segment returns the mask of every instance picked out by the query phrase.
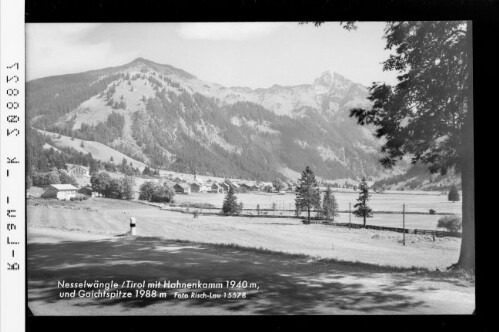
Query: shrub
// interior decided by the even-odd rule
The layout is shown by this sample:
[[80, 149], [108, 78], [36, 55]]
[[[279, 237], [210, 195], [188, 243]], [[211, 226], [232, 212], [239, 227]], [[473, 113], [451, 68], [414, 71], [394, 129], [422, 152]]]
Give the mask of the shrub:
[[438, 221], [437, 228], [444, 228], [451, 232], [456, 232], [460, 230], [462, 225], [462, 221], [461, 218], [455, 215], [448, 215], [441, 217]]
[[158, 183], [152, 181], [148, 181], [141, 185], [140, 190], [140, 194], [139, 199], [147, 200], [152, 202], [167, 203], [173, 203], [174, 190], [169, 187], [165, 184], [162, 185]]
[[460, 196], [457, 188], [454, 184], [450, 189], [448, 195], [448, 200], [453, 202], [458, 201], [460, 200]]
[[199, 211], [201, 210], [195, 210], [193, 213], [193, 217], [196, 218], [198, 218], [201, 212]]
[[78, 201], [87, 200], [88, 198], [89, 197], [83, 194], [77, 193], [75, 196], [70, 198], [70, 201]]
[[179, 205], [182, 207], [189, 207], [201, 209], [211, 209], [216, 207], [212, 204], [206, 203], [192, 203], [184, 202]]
[[[141, 185], [139, 189], [140, 193], [139, 199], [141, 200], [145, 200], [150, 201], [154, 193], [155, 189], [158, 185], [157, 183], [150, 181], [146, 181]], [[144, 171], [148, 169], [147, 167]]]
[[429, 212], [430, 215], [432, 215], [436, 214], [436, 210], [432, 209], [430, 209]]

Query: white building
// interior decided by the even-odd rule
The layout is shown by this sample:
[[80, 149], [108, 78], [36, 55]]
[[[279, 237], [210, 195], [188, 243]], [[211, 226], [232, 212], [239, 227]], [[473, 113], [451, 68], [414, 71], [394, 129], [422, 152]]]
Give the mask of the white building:
[[76, 197], [76, 194], [78, 189], [72, 185], [70, 184], [53, 184], [48, 186], [47, 186], [43, 195], [42, 194], [42, 198], [56, 198], [60, 200], [68, 200], [72, 198], [72, 197]]

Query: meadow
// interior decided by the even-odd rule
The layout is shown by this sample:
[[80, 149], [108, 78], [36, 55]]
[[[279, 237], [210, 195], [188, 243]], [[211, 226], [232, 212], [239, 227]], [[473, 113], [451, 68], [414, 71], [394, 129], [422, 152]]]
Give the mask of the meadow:
[[[451, 213], [460, 215], [462, 206], [460, 201], [454, 203], [447, 200], [447, 196], [434, 193], [419, 194], [399, 193], [386, 193], [378, 194], [374, 193], [368, 203], [375, 213], [372, 218], [367, 219], [367, 223], [371, 225], [394, 227], [403, 227], [402, 205], [406, 203], [405, 228], [437, 229], [437, 221], [443, 215], [429, 215], [429, 209], [433, 209], [438, 213]], [[261, 210], [268, 215], [289, 216], [294, 216], [294, 205], [295, 193], [288, 193], [281, 195], [266, 193], [236, 193], [238, 200], [243, 202], [244, 209], [252, 210], [244, 212], [257, 215], [255, 210], [259, 204]], [[362, 223], [362, 219], [351, 216], [347, 212], [351, 202], [352, 210], [359, 194], [352, 192], [334, 192], [335, 196], [338, 202], [338, 206], [341, 213], [335, 218], [336, 222], [347, 223], [345, 222]], [[206, 203], [214, 205], [218, 209], [222, 207], [224, 194], [198, 193], [193, 193], [189, 195], [175, 195], [175, 201], [176, 205]], [[276, 210], [271, 210], [275, 203]], [[410, 214], [415, 212], [425, 214]], [[303, 211], [302, 216], [306, 215]]]
[[[406, 204], [406, 211], [428, 213], [429, 209], [433, 209], [439, 213], [448, 213], [461, 214], [461, 201], [453, 202], [447, 201], [447, 196], [436, 193], [421, 194], [399, 193], [385, 193], [379, 194], [373, 193], [368, 204], [374, 211], [379, 211], [402, 212], [402, 204]], [[252, 192], [246, 193], [236, 193], [238, 200], [242, 201], [245, 209], [256, 209], [258, 204], [263, 209], [271, 209], [274, 202], [277, 210], [294, 210], [295, 193], [289, 192], [283, 195], [279, 195], [274, 193]], [[224, 194], [202, 193], [193, 193], [188, 195], [175, 195], [175, 202], [179, 204], [186, 203], [208, 203], [213, 205], [218, 208], [222, 208]], [[351, 202], [353, 208], [359, 193], [353, 192], [334, 192], [340, 211], [347, 211]]]
[[436, 238], [420, 235], [406, 234], [406, 246], [402, 246], [402, 234], [388, 231], [378, 231], [366, 229], [351, 229], [319, 224], [304, 225], [298, 218], [229, 217], [214, 215], [203, 215], [193, 219], [193, 215], [164, 210], [135, 202], [102, 198], [91, 198], [85, 201], [65, 202], [49, 199], [29, 199], [27, 209], [28, 227], [40, 227], [114, 236], [125, 235], [129, 230], [129, 218], [135, 216], [138, 236], [150, 236], [173, 240], [184, 240], [203, 243], [231, 244], [252, 248], [260, 248], [294, 254], [303, 254], [315, 257], [402, 267], [421, 267], [442, 269], [456, 262], [458, 258], [461, 238]]

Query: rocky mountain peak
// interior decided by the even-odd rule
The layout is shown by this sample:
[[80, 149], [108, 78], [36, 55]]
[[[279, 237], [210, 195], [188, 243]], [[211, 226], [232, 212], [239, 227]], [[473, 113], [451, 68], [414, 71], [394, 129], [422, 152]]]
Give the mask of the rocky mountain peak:
[[349, 80], [343, 76], [339, 74], [334, 72], [332, 74], [330, 70], [326, 70], [316, 79], [314, 81], [314, 85], [320, 85], [330, 89], [337, 88], [343, 88], [347, 87], [353, 83]]

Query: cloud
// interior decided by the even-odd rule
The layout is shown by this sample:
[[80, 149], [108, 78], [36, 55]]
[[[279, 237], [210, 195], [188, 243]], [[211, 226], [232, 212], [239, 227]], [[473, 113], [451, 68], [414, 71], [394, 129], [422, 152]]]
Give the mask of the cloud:
[[269, 34], [277, 29], [282, 23], [182, 23], [179, 28], [178, 32], [180, 36], [186, 39], [224, 40], [228, 40], [237, 41], [264, 36]]
[[125, 53], [116, 54], [112, 45], [110, 42], [104, 42], [90, 43], [85, 41], [85, 37], [94, 29], [98, 28], [101, 24], [76, 24], [72, 23], [68, 24], [27, 24], [27, 73], [27, 80], [49, 76], [80, 72], [127, 62], [135, 56], [137, 52]]

